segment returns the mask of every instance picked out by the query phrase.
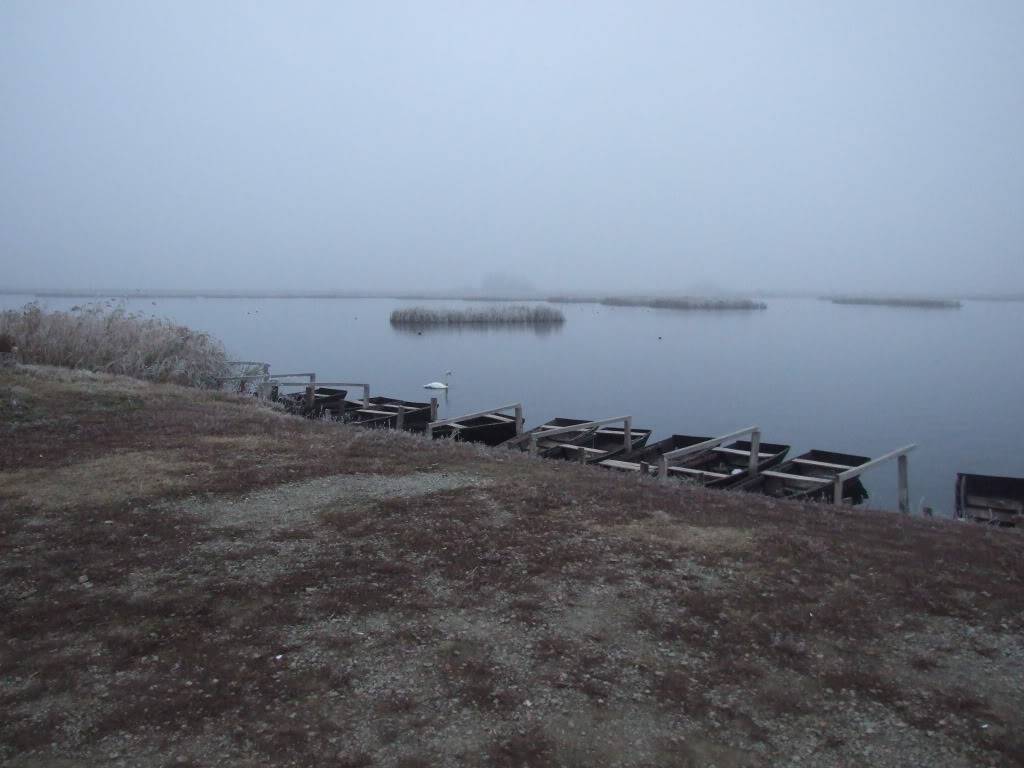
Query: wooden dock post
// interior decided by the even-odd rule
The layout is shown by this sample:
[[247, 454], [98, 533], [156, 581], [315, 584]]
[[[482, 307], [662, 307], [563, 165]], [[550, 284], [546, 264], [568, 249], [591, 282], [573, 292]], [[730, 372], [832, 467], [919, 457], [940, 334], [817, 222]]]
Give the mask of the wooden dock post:
[[641, 477], [648, 477], [650, 474], [650, 464], [644, 460], [639, 461], [639, 469]]
[[402, 430], [404, 426], [404, 407], [399, 404], [398, 409], [396, 416], [396, 422], [395, 430]]
[[[430, 399], [430, 422], [437, 421], [438, 411], [438, 400], [435, 396]], [[428, 437], [431, 436], [429, 431], [428, 433]]]
[[530, 455], [536, 455], [538, 452], [538, 448], [537, 433], [535, 432], [530, 435], [529, 450]]
[[309, 384], [306, 389], [306, 407], [312, 410], [315, 400], [316, 376], [315, 372], [309, 374]]
[[515, 406], [515, 417], [516, 435], [522, 434], [524, 426], [524, 420], [523, 407], [520, 403]]
[[907, 454], [900, 454], [897, 460], [898, 470], [898, 493], [899, 509], [901, 513], [909, 514], [910, 510], [908, 477], [909, 473], [908, 466], [908, 458]]
[[586, 464], [586, 448], [581, 445], [578, 449], [578, 460], [580, 464]]
[[630, 416], [624, 418], [624, 448], [627, 453], [632, 449], [632, 417]]
[[834, 481], [833, 504], [837, 506], [842, 504], [842, 486], [845, 481], [858, 477], [866, 471], [880, 464], [893, 458], [897, 458], [899, 495], [899, 508], [902, 513], [909, 514], [908, 462], [907, 455], [910, 451], [916, 448], [916, 444], [911, 444], [882, 455], [859, 466], [853, 467], [836, 475]]
[[668, 474], [668, 460], [663, 454], [659, 459], [658, 477], [659, 481], [664, 482], [667, 480]]
[[750, 449], [749, 472], [749, 477], [755, 477], [758, 472], [761, 435], [761, 430], [756, 428], [751, 431]]

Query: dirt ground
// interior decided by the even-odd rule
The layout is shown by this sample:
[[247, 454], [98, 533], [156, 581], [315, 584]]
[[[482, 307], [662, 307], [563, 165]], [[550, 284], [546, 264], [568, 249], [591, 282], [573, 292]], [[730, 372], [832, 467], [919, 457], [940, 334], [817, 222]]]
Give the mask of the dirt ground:
[[290, 418], [234, 397], [82, 373], [22, 368], [0, 371], [0, 760], [11, 766], [331, 765], [336, 766], [997, 766], [1024, 765], [1024, 563], [1019, 533], [874, 511], [783, 503], [759, 496], [697, 490], [499, 451]]

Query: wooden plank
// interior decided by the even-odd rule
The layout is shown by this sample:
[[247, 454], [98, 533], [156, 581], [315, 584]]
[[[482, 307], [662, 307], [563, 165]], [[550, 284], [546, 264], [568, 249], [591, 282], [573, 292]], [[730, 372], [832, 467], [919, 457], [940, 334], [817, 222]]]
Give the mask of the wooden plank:
[[[711, 450], [717, 452], [746, 457], [750, 455], [750, 451], [739, 449], [735, 449], [723, 447], [718, 447]], [[758, 459], [771, 458], [776, 454], [762, 452], [758, 451]]]
[[621, 421], [625, 423], [625, 420], [632, 417], [622, 416], [588, 422], [572, 425], [565, 427], [546, 427], [543, 425], [537, 430], [542, 436], [552, 436], [560, 434], [566, 434], [579, 431], [586, 431], [593, 428]]
[[515, 409], [517, 413], [521, 413], [521, 403], [509, 403], [509, 404], [486, 410], [462, 415], [448, 419], [440, 420], [433, 420], [433, 427], [437, 427], [456, 423], [464, 420], [486, 416], [492, 416], [499, 417], [508, 421], [512, 418], [497, 413], [498, 411]]
[[759, 427], [751, 427], [719, 437], [715, 438], [696, 444], [665, 453], [662, 457], [666, 461], [684, 456], [707, 451], [735, 438], [750, 433]]
[[754, 429], [751, 434], [749, 457], [748, 462], [748, 472], [751, 477], [756, 476], [759, 468], [759, 463], [761, 455], [760, 451], [761, 439], [761, 433], [760, 429]]
[[906, 514], [910, 514], [909, 491], [909, 485], [908, 476], [909, 472], [908, 465], [908, 458], [906, 454], [898, 455], [898, 501], [900, 512]]
[[669, 473], [707, 476], [715, 478], [726, 478], [731, 476], [727, 474], [684, 467], [674, 467], [670, 466], [668, 469]]
[[819, 484], [828, 484], [833, 482], [834, 478], [829, 477], [825, 478], [785, 473], [771, 470], [761, 471], [760, 475], [784, 480], [804, 482]]
[[606, 459], [598, 463], [602, 466], [629, 471], [640, 471], [640, 465], [636, 463], [610, 459]]
[[845, 465], [839, 464], [799, 458], [789, 460], [802, 465], [843, 471], [851, 469], [851, 465]]
[[999, 509], [1013, 511], [1024, 512], [1024, 502], [1014, 500], [1000, 497], [987, 497], [968, 494], [966, 498], [966, 505], [968, 506], [989, 509]]
[[588, 453], [605, 454], [609, 451], [604, 450], [574, 445], [570, 443], [556, 443], [544, 447], [549, 448], [564, 448], [573, 451], [579, 451], [581, 448]]
[[838, 477], [844, 481], [851, 479], [878, 465], [898, 456], [905, 455], [915, 448], [917, 444], [911, 444], [901, 448], [891, 451], [862, 465], [850, 469], [840, 473]]

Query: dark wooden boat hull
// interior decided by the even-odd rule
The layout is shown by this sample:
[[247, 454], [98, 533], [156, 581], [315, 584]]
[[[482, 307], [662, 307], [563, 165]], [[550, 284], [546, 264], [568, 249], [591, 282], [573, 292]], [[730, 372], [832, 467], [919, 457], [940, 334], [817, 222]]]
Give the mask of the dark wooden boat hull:
[[[736, 487], [750, 478], [749, 466], [751, 445], [750, 441], [736, 441], [718, 450], [714, 449], [702, 459], [685, 466], [726, 475], [728, 477], [711, 479], [703, 483], [704, 487], [725, 489]], [[791, 448], [787, 444], [761, 443], [758, 452], [758, 472], [775, 468], [782, 463]], [[746, 454], [728, 453], [732, 451], [738, 451]]]
[[1024, 518], [1024, 478], [958, 473], [956, 483], [956, 514], [958, 518], [1004, 526], [1017, 526]]
[[[508, 447], [529, 451], [531, 435], [538, 434], [538, 455], [544, 458], [562, 459], [579, 461], [580, 457], [579, 447], [585, 447], [586, 463], [595, 463], [625, 453], [624, 436], [621, 427], [590, 427], [548, 438], [542, 437], [545, 429], [565, 428], [589, 423], [589, 420], [560, 417], [549, 421], [503, 443]], [[644, 429], [632, 429], [630, 450], [636, 450], [643, 446], [649, 438], [652, 431]]]
[[[798, 500], [815, 500], [829, 502], [834, 501], [834, 477], [843, 471], [868, 463], [871, 459], [867, 457], [816, 449], [779, 464], [776, 468], [739, 483], [735, 487], [746, 491], [763, 493], [774, 497]], [[842, 488], [843, 499], [855, 505], [860, 504], [868, 498], [868, 492], [858, 477], [844, 482]]]
[[581, 429], [577, 432], [571, 432], [548, 439], [543, 437], [543, 432], [547, 429], [568, 427], [587, 423], [587, 420], [558, 417], [509, 439], [502, 444], [508, 448], [528, 451], [530, 447], [530, 439], [533, 434], [538, 434], [538, 455], [545, 457], [548, 451], [557, 451], [560, 444], [571, 443], [575, 440], [584, 439], [588, 434], [596, 432], [596, 428], [587, 428]]
[[514, 418], [506, 417], [482, 416], [434, 428], [433, 435], [435, 439], [447, 438], [459, 441], [480, 443], [491, 446], [496, 446], [506, 442], [516, 436], [516, 422]]
[[631, 445], [627, 452], [625, 437], [622, 428], [607, 429], [602, 428], [580, 436], [571, 441], [548, 449], [543, 455], [547, 458], [560, 459], [591, 464], [613, 459], [626, 453], [638, 450], [644, 446], [653, 431], [648, 429], [631, 429]]
[[[735, 441], [726, 446], [720, 446], [674, 461], [669, 468], [669, 476], [686, 482], [714, 488], [729, 488], [737, 486], [749, 477], [749, 455], [752, 444], [748, 441]], [[641, 462], [647, 465], [648, 474], [657, 474], [661, 455], [715, 439], [707, 436], [673, 435], [639, 450], [628, 453], [612, 463], [604, 465], [614, 469], [637, 471], [642, 467]], [[783, 444], [761, 443], [759, 451], [759, 470], [774, 468], [785, 458], [791, 446]]]
[[346, 400], [347, 390], [324, 387], [316, 387], [312, 403], [310, 404], [305, 391], [295, 392], [277, 396], [277, 401], [283, 404], [286, 410], [291, 413], [309, 418], [329, 418], [338, 419], [344, 411]]
[[346, 423], [370, 428], [397, 429], [399, 409], [403, 409], [402, 429], [409, 431], [419, 432], [425, 430], [431, 416], [431, 408], [430, 403], [417, 402], [385, 397], [371, 397], [367, 406], [360, 402], [346, 401], [343, 417]]

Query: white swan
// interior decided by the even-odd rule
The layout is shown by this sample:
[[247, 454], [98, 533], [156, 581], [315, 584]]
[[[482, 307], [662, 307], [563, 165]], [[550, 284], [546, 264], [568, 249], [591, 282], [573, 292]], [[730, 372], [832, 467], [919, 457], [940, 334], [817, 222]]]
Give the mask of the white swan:
[[423, 388], [430, 389], [449, 389], [448, 380], [453, 371], [449, 370], [445, 373], [445, 378], [444, 382], [440, 382], [436, 381], [425, 384]]

